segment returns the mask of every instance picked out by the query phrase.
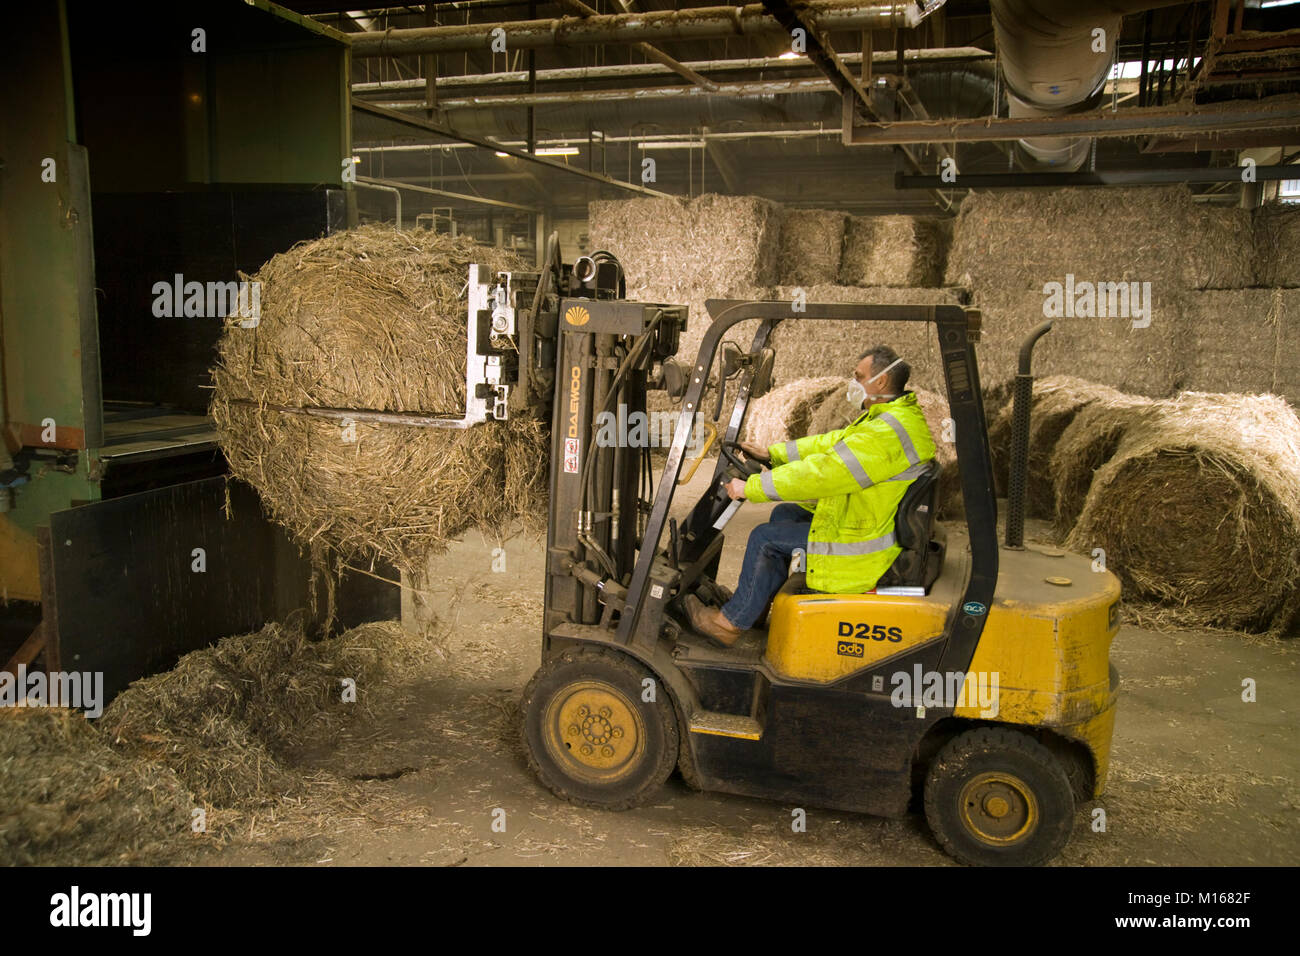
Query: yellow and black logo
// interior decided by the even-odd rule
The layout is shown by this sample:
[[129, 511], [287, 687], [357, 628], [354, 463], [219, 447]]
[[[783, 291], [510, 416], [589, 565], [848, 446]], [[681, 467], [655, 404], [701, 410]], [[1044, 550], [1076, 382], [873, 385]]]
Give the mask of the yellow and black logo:
[[844, 641], [842, 640], [837, 642], [837, 654], [841, 656], [854, 657], [860, 658], [864, 657], [864, 645], [855, 641]]
[[588, 310], [581, 306], [573, 306], [566, 311], [565, 315], [565, 319], [568, 324], [575, 326], [582, 326], [588, 323], [590, 319], [590, 314]]

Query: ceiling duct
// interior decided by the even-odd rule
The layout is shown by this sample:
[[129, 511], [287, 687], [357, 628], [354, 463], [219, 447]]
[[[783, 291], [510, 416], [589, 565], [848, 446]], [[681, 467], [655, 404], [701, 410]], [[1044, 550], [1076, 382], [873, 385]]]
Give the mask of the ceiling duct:
[[[1113, 63], [1123, 16], [1176, 4], [1171, 0], [990, 0], [1000, 66], [1005, 81], [1010, 117], [1015, 118], [1050, 117], [1098, 107], [1104, 86]], [[1091, 140], [1086, 137], [1040, 137], [1018, 140], [1017, 150], [1022, 167], [1074, 171], [1080, 169], [1089, 155]]]

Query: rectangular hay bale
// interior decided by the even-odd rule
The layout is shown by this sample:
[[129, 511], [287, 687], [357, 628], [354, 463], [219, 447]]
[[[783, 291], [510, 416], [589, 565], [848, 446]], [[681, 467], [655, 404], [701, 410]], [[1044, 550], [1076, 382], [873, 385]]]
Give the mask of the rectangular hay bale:
[[845, 213], [825, 210], [786, 209], [782, 220], [780, 236], [780, 263], [778, 283], [782, 285], [796, 285], [834, 283], [839, 274], [847, 217]]
[[910, 216], [854, 216], [848, 220], [839, 276], [840, 283], [863, 286], [932, 287], [941, 284], [952, 234], [953, 220]]
[[1195, 293], [1188, 297], [1187, 309], [1190, 361], [1186, 387], [1200, 391], [1272, 393], [1282, 395], [1294, 403], [1300, 402], [1300, 367], [1294, 358], [1300, 351], [1300, 291], [1277, 288], [1210, 291]]
[[1253, 233], [1248, 210], [1196, 203], [1186, 186], [1098, 189], [1085, 187], [1035, 191], [973, 191], [964, 198], [946, 268], [947, 282], [985, 289], [1020, 283], [1040, 287], [1046, 281], [1063, 281], [1068, 273], [1090, 281], [1150, 281], [1171, 296], [1176, 289], [1243, 288], [1255, 284]]
[[1294, 204], [1271, 203], [1254, 210], [1253, 219], [1256, 276], [1259, 286], [1300, 288], [1300, 205]]

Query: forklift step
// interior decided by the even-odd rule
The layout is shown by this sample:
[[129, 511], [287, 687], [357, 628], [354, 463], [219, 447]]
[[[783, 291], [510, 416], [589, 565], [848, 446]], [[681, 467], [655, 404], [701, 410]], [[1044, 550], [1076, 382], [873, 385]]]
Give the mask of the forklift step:
[[688, 631], [678, 638], [673, 653], [675, 658], [683, 665], [700, 664], [725, 664], [747, 666], [756, 666], [763, 654], [766, 643], [766, 631], [751, 630], [744, 633], [731, 648], [716, 647], [704, 636]]
[[745, 716], [703, 711], [694, 714], [691, 719], [689, 729], [691, 733], [709, 734], [751, 740], [759, 740], [762, 735], [762, 725], [754, 718]]

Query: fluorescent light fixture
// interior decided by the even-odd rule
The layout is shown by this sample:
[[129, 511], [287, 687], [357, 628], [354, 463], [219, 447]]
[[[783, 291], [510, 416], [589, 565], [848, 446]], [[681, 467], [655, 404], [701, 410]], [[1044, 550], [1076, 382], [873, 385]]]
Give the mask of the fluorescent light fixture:
[[535, 152], [536, 156], [570, 156], [579, 155], [579, 148], [571, 146], [558, 146], [556, 147], [545, 147], [537, 148]]
[[508, 157], [510, 154], [500, 151], [495, 151], [495, 155], [499, 157]]
[[791, 51], [787, 51], [779, 54], [778, 59], [785, 60], [799, 59], [803, 55]]
[[704, 143], [700, 141], [686, 141], [679, 140], [675, 141], [645, 141], [638, 143], [638, 147], [643, 150], [652, 149], [704, 149]]
[[1261, 8], [1271, 8], [1291, 5], [1300, 2], [1300, 0], [1266, 0], [1261, 4]]

